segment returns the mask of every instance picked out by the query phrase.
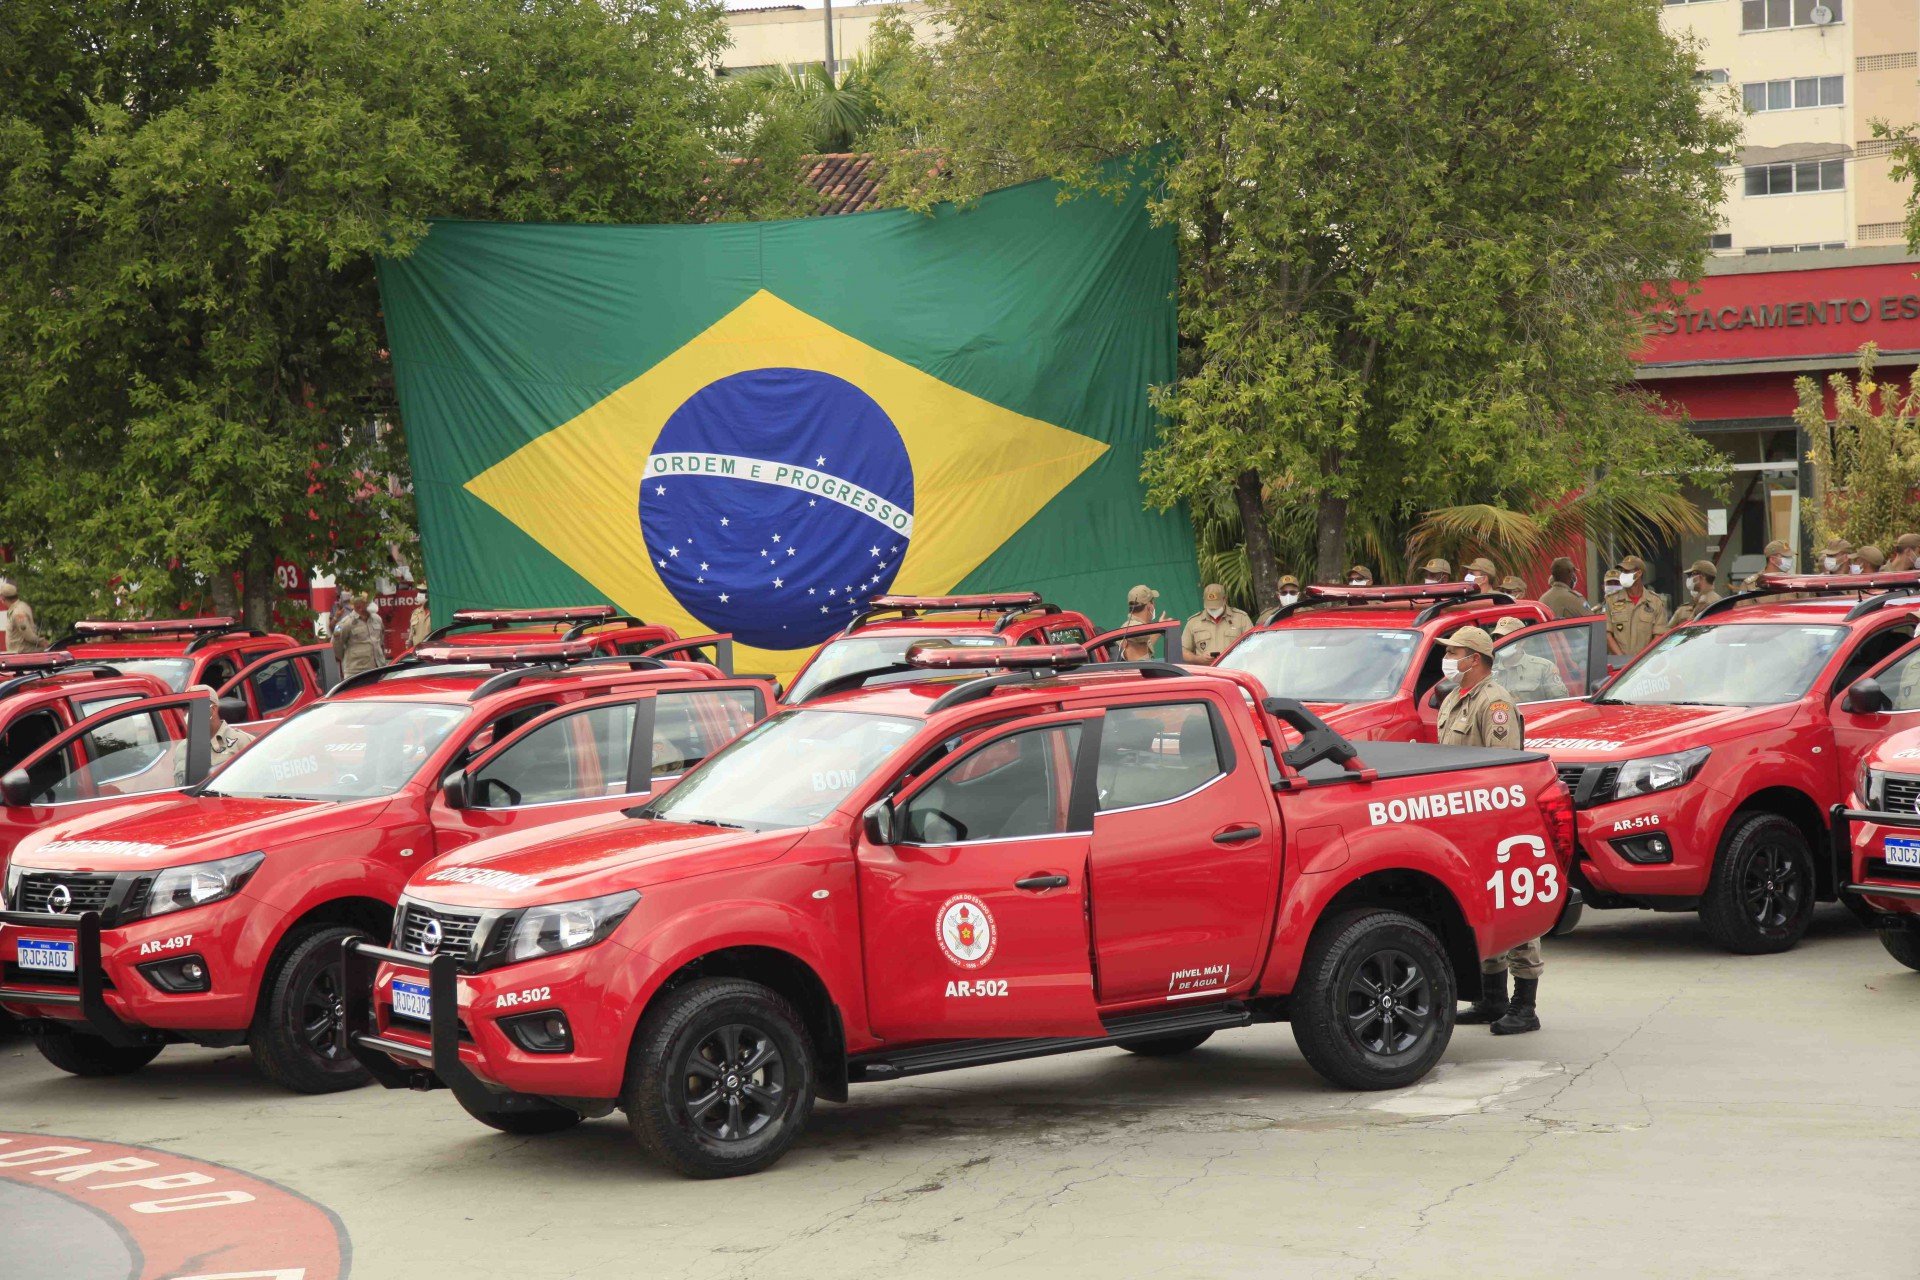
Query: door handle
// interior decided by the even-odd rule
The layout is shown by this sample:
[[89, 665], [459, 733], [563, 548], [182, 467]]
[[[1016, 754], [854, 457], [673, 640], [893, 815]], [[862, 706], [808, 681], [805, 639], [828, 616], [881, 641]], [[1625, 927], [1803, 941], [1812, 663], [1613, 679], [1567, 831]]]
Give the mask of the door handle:
[[1070, 884], [1070, 878], [1063, 874], [1035, 874], [1016, 880], [1013, 885], [1019, 889], [1030, 891], [1041, 891], [1066, 887]]
[[1263, 834], [1259, 826], [1240, 826], [1226, 829], [1213, 835], [1213, 841], [1217, 844], [1237, 844], [1257, 839]]

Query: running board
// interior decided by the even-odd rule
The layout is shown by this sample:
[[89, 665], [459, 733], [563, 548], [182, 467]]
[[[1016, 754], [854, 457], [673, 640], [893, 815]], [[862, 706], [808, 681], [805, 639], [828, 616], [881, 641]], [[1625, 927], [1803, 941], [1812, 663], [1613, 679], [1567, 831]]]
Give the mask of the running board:
[[875, 1053], [854, 1058], [848, 1064], [849, 1082], [874, 1082], [955, 1069], [1048, 1056], [1115, 1045], [1123, 1041], [1157, 1038], [1250, 1025], [1255, 1019], [1255, 1012], [1243, 1004], [1229, 1004], [1134, 1015], [1105, 1021], [1106, 1033], [1098, 1036], [950, 1041], [923, 1047]]

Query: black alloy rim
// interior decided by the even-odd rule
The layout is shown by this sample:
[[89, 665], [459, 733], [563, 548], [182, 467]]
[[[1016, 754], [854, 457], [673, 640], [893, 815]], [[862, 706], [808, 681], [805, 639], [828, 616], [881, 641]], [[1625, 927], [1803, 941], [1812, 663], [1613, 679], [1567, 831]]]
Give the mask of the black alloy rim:
[[1760, 928], [1770, 930], [1784, 929], [1799, 913], [1804, 897], [1804, 887], [1797, 860], [1784, 844], [1768, 843], [1758, 847], [1748, 862], [1742, 888], [1750, 919]]
[[1436, 1018], [1431, 980], [1420, 962], [1401, 950], [1388, 948], [1370, 954], [1353, 967], [1341, 1002], [1349, 1033], [1360, 1047], [1379, 1057], [1396, 1057], [1416, 1052], [1429, 1041], [1435, 1031]]
[[344, 1025], [344, 975], [340, 966], [330, 965], [318, 969], [306, 985], [300, 1009], [300, 1038], [308, 1052], [330, 1065], [339, 1061], [342, 1053], [342, 1029]]
[[787, 1106], [787, 1065], [772, 1036], [764, 1028], [734, 1022], [715, 1029], [701, 1039], [689, 1055], [682, 1074], [683, 1106], [688, 1121], [703, 1136], [721, 1143], [741, 1142], [759, 1135], [778, 1120]]

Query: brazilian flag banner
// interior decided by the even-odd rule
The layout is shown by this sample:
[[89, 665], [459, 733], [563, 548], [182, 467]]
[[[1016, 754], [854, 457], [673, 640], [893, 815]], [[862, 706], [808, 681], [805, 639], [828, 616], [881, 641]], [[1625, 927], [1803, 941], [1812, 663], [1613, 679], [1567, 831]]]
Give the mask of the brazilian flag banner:
[[1197, 598], [1195, 553], [1186, 514], [1145, 511], [1139, 468], [1157, 433], [1148, 388], [1173, 377], [1175, 249], [1170, 231], [1150, 225], [1143, 196], [1060, 200], [1057, 186], [1035, 182], [928, 216], [899, 210], [761, 224], [573, 226], [436, 221], [413, 255], [381, 264], [380, 283], [437, 621], [457, 607], [524, 607], [603, 602], [682, 633], [734, 632], [742, 669], [789, 673], [873, 596], [1032, 589], [1107, 626], [1124, 622], [1125, 591], [1139, 581], [1161, 588], [1171, 609]]

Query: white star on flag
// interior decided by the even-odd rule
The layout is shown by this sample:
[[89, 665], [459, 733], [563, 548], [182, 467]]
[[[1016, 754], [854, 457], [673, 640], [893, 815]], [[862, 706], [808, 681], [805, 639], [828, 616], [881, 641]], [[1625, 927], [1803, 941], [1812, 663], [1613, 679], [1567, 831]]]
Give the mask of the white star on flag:
[[680, 549], [677, 545], [669, 548], [669, 556], [676, 557], [680, 554]]
[[816, 457], [816, 466], [824, 466], [826, 462], [824, 455]]
[[877, 546], [870, 548], [870, 556], [878, 558], [880, 552]]
[[780, 589], [783, 585], [783, 579], [776, 577], [773, 581], [773, 586]]
[[707, 562], [701, 562], [700, 567], [701, 571], [704, 572], [708, 570], [710, 566]]
[[666, 488], [662, 485], [657, 485], [655, 491], [657, 496], [664, 496], [666, 493]]
[[730, 598], [727, 593], [721, 593], [719, 596], [719, 601], [724, 604], [729, 602]]
[[781, 535], [776, 533], [772, 535], [772, 541], [779, 544], [782, 540]]
[[730, 523], [729, 518], [723, 517], [720, 522], [722, 527], [727, 527]]

